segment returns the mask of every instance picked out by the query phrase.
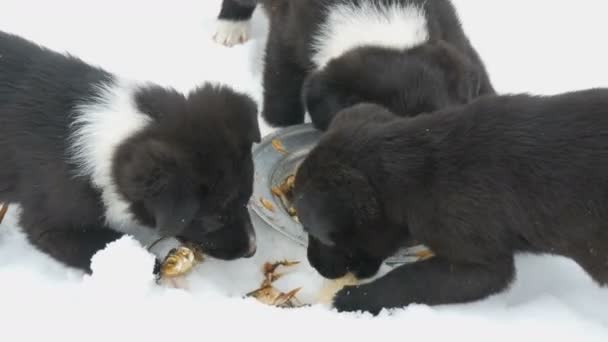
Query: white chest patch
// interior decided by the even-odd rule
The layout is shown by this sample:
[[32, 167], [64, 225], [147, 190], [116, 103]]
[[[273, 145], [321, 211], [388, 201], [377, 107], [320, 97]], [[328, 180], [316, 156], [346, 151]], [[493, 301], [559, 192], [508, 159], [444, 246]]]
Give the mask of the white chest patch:
[[129, 205], [118, 192], [111, 174], [113, 155], [120, 144], [146, 126], [151, 121], [150, 117], [138, 111], [133, 99], [136, 84], [124, 81], [120, 81], [115, 84], [99, 85], [99, 94], [95, 101], [82, 105], [75, 109], [70, 153], [72, 160], [76, 162], [80, 169], [80, 175], [90, 178], [94, 186], [100, 190], [105, 209], [105, 221], [114, 230], [130, 235], [139, 240], [142, 244], [147, 245], [156, 240], [158, 236], [154, 230], [137, 224], [129, 209]]
[[409, 4], [405, 5], [396, 3], [389, 5], [376, 4], [371, 1], [363, 1], [359, 6], [352, 4], [341, 4], [328, 8], [329, 13], [326, 22], [322, 24], [313, 40], [313, 55], [312, 60], [319, 70], [331, 60], [342, 55], [348, 51], [358, 47], [371, 46], [402, 50], [411, 48], [425, 43], [429, 38], [427, 22], [423, 8]]

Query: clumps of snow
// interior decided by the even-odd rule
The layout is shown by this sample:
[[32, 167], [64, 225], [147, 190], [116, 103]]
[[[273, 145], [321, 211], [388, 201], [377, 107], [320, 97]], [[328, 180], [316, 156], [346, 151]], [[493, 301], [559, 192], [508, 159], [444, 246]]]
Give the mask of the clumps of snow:
[[14, 212], [0, 227], [0, 321], [3, 327], [0, 338], [9, 341], [46, 340], [79, 341], [138, 340], [145, 341], [216, 340], [270, 341], [351, 340], [364, 341], [393, 338], [427, 341], [443, 340], [496, 341], [569, 339], [579, 341], [608, 341], [608, 291], [594, 283], [573, 261], [558, 257], [523, 255], [516, 257], [517, 280], [508, 291], [476, 303], [432, 307], [414, 304], [403, 309], [384, 311], [377, 317], [360, 313], [338, 313], [324, 303], [296, 309], [285, 309], [268, 306], [243, 296], [260, 284], [262, 277], [260, 270], [263, 262], [281, 259], [298, 259], [303, 261], [275, 283], [282, 291], [303, 285], [304, 301], [313, 300], [326, 281], [320, 279], [303, 257], [305, 250], [265, 231], [261, 232], [263, 251], [254, 258], [232, 262], [208, 259], [197, 267], [188, 278], [190, 289], [176, 289], [155, 284], [152, 273], [154, 257], [132, 237], [124, 237], [110, 244], [92, 258], [92, 275], [81, 275], [54, 263], [30, 247], [14, 224]]
[[148, 290], [155, 285], [155, 278], [153, 272], [155, 260], [155, 256], [147, 251], [140, 243], [131, 236], [126, 235], [121, 238], [108, 244], [106, 248], [100, 251], [93, 256], [91, 263], [92, 274], [84, 279], [85, 285], [94, 286], [104, 290], [109, 289], [134, 293], [140, 293]]

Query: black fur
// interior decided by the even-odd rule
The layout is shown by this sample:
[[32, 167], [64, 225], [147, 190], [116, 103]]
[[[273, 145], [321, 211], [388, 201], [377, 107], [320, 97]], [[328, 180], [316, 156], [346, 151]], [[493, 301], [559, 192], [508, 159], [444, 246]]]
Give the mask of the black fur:
[[246, 21], [250, 20], [256, 7], [257, 1], [255, 0], [230, 0], [222, 2], [222, 6], [219, 14], [218, 15], [218, 19], [224, 20], [235, 21]]
[[[270, 19], [270, 29], [265, 56], [263, 117], [271, 126], [287, 126], [304, 122], [305, 111], [309, 111], [314, 127], [325, 130], [334, 116], [339, 110], [361, 102], [370, 102], [384, 105], [400, 116], [409, 116], [455, 104], [466, 103], [478, 96], [495, 93], [482, 61], [464, 33], [453, 5], [447, 0], [370, 0], [378, 4], [402, 3], [422, 6], [426, 13], [430, 40], [419, 47], [403, 51], [371, 47], [356, 48], [333, 60], [324, 69], [318, 70], [311, 60], [313, 53], [311, 44], [314, 37], [327, 18], [332, 6], [341, 3], [361, 4], [360, 0], [260, 0]], [[224, 0], [222, 10], [232, 7], [234, 12], [240, 6], [236, 0]]]
[[[256, 247], [250, 245], [251, 221], [245, 207], [252, 193], [253, 169], [251, 146], [260, 139], [256, 116], [257, 108], [253, 100], [228, 88], [205, 85], [184, 96], [170, 89], [150, 85], [138, 89], [133, 99], [140, 111], [150, 116], [153, 122], [133, 135], [120, 145], [112, 160], [112, 181], [117, 185], [118, 191], [128, 202], [137, 221], [164, 236], [174, 236], [186, 241], [200, 243], [208, 254], [219, 258], [230, 259], [251, 255]], [[107, 224], [99, 190], [93, 184], [90, 176], [81, 175], [81, 165], [70, 158], [71, 137], [78, 126], [74, 121], [75, 106], [97, 102], [98, 86], [114, 84], [117, 78], [104, 70], [91, 66], [76, 58], [51, 51], [17, 36], [0, 32], [0, 169], [0, 202], [19, 203], [22, 208], [20, 222], [30, 242], [41, 250], [64, 264], [89, 272], [91, 256], [108, 243], [121, 237], [122, 233]]]
[[309, 261], [325, 277], [336, 278], [350, 271], [364, 278], [376, 273], [381, 262], [391, 255], [410, 238], [431, 248], [437, 256], [430, 260], [401, 266], [369, 284], [344, 288], [335, 296], [334, 305], [341, 311], [366, 310], [376, 314], [383, 308], [400, 308], [412, 303], [435, 305], [476, 301], [506, 289], [514, 278], [514, 254], [519, 252], [546, 253], [572, 258], [602, 286], [608, 283], [607, 253], [608, 231], [608, 89], [593, 89], [552, 96], [511, 95], [482, 97], [469, 104], [411, 118], [398, 118], [382, 107], [371, 104], [358, 105], [343, 111], [337, 116], [326, 134], [302, 164], [297, 173], [295, 189], [295, 206], [304, 227], [310, 235]]

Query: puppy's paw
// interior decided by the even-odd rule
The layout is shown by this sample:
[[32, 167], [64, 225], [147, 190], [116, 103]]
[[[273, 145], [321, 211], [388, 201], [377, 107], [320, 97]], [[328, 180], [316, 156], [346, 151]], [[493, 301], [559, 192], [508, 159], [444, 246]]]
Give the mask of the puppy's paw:
[[367, 312], [377, 316], [383, 308], [377, 302], [373, 295], [368, 293], [365, 285], [356, 285], [354, 286], [346, 286], [338, 292], [333, 299], [333, 307], [337, 309], [338, 312]]
[[230, 47], [247, 42], [250, 37], [250, 32], [251, 30], [249, 21], [235, 21], [219, 19], [217, 23], [216, 33], [214, 34], [213, 39], [216, 43], [221, 44], [225, 46]]

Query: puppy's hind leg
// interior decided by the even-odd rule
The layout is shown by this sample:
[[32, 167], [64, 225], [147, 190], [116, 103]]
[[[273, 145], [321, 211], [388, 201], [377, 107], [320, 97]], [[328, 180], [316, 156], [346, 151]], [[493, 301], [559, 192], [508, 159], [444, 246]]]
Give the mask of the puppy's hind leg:
[[249, 40], [251, 30], [250, 23], [251, 18], [256, 7], [256, 0], [223, 0], [221, 9], [217, 19], [217, 25], [216, 32], [213, 37], [214, 41], [220, 44], [230, 47], [238, 44], [242, 44]]
[[102, 226], [78, 227], [45, 225], [45, 220], [31, 214], [27, 207], [24, 207], [21, 214], [20, 223], [30, 242], [36, 248], [64, 265], [78, 269], [87, 273], [91, 273], [91, 259], [97, 252], [105, 248], [108, 244], [121, 238], [123, 234]]
[[104, 229], [94, 229], [85, 231], [81, 230], [50, 230], [37, 237], [30, 238], [30, 242], [38, 248], [58, 261], [68, 266], [76, 268], [91, 274], [91, 259], [97, 252], [105, 248], [106, 245], [120, 238], [121, 234], [111, 230], [103, 228]]

